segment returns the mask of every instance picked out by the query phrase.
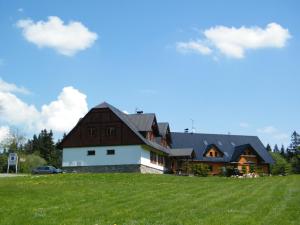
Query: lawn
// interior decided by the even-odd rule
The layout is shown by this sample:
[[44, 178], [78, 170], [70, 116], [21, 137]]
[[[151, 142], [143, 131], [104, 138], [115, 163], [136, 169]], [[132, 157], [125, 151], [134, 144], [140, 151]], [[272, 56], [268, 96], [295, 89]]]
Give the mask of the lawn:
[[180, 177], [168, 175], [113, 174], [64, 174], [51, 176], [35, 176], [8, 178], [0, 178], [0, 224], [14, 224], [18, 225], [37, 224], [137, 224], [249, 224], [278, 224], [282, 225], [293, 224], [300, 224], [300, 176], [274, 177], [266, 177], [255, 179], [240, 179], [213, 177], [204, 178], [190, 177]]

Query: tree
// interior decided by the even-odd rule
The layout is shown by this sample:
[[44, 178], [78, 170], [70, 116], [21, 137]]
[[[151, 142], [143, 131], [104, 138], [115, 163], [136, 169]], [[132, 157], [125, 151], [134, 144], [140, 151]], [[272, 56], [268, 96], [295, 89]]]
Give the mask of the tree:
[[7, 151], [8, 153], [15, 152], [19, 152], [23, 150], [26, 139], [25, 135], [17, 129], [10, 129], [10, 132], [8, 137], [2, 142], [1, 147], [3, 148], [5, 152]]
[[272, 166], [271, 164], [271, 173], [274, 175], [285, 175], [290, 173], [291, 171], [291, 166], [283, 156], [281, 156], [281, 154], [272, 152], [271, 155], [275, 162]]
[[285, 150], [284, 145], [282, 145], [280, 150], [280, 154], [284, 157], [285, 157]]
[[25, 150], [27, 154], [33, 154], [33, 153], [37, 154], [46, 160], [47, 163], [56, 167], [61, 167], [62, 156], [62, 152], [58, 148], [58, 143], [60, 142], [59, 140], [56, 144], [53, 139], [53, 132], [50, 130], [49, 132], [45, 129], [38, 134], [40, 135], [34, 135], [32, 139], [28, 141], [25, 147]]
[[298, 147], [300, 147], [300, 135], [295, 131], [294, 131], [291, 136], [291, 143], [289, 147], [290, 152], [294, 155], [295, 154], [299, 153]]
[[267, 144], [266, 148], [268, 152], [271, 152], [272, 150], [270, 144]]
[[273, 151], [273, 152], [278, 153], [279, 153], [279, 149], [277, 144], [275, 144]]

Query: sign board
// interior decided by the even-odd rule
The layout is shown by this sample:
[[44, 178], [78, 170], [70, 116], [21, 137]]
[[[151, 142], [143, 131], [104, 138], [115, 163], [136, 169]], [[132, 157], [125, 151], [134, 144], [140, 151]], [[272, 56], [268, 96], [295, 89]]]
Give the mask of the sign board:
[[9, 153], [8, 160], [7, 173], [9, 173], [9, 170], [10, 166], [15, 166], [15, 170], [17, 174], [18, 168], [18, 155], [15, 153]]
[[17, 164], [18, 158], [17, 154], [15, 153], [10, 153], [8, 159], [8, 164], [12, 166], [15, 166]]

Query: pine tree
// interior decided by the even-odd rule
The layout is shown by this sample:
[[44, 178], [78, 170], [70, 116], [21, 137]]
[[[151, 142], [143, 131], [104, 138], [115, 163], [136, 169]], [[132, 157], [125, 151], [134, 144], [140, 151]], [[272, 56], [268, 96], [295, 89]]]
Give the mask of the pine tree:
[[279, 153], [279, 149], [277, 144], [275, 144], [273, 151], [273, 152], [278, 153]]
[[300, 146], [300, 135], [295, 131], [294, 131], [291, 136], [291, 143], [287, 149], [287, 156], [288, 160], [289, 160], [295, 156], [299, 155], [300, 154], [300, 150], [298, 149]]
[[282, 145], [280, 150], [280, 154], [284, 157], [285, 157], [285, 150], [284, 145]]
[[267, 144], [266, 148], [268, 152], [271, 152], [272, 150], [270, 144]]
[[297, 152], [298, 147], [300, 147], [300, 135], [295, 131], [294, 131], [291, 136], [291, 143], [289, 147], [291, 151], [295, 153], [296, 152]]

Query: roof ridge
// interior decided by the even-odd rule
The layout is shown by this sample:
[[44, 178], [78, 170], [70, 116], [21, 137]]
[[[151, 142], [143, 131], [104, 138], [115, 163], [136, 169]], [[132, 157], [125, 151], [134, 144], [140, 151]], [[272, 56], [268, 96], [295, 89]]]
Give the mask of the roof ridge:
[[259, 138], [258, 137], [257, 135], [246, 135], [230, 134], [226, 134], [210, 133], [190, 133], [180, 132], [176, 132], [172, 131], [171, 133], [176, 134], [184, 134], [189, 135], [187, 134], [194, 135], [212, 135], [227, 136], [238, 136], [251, 137], [255, 137]]

